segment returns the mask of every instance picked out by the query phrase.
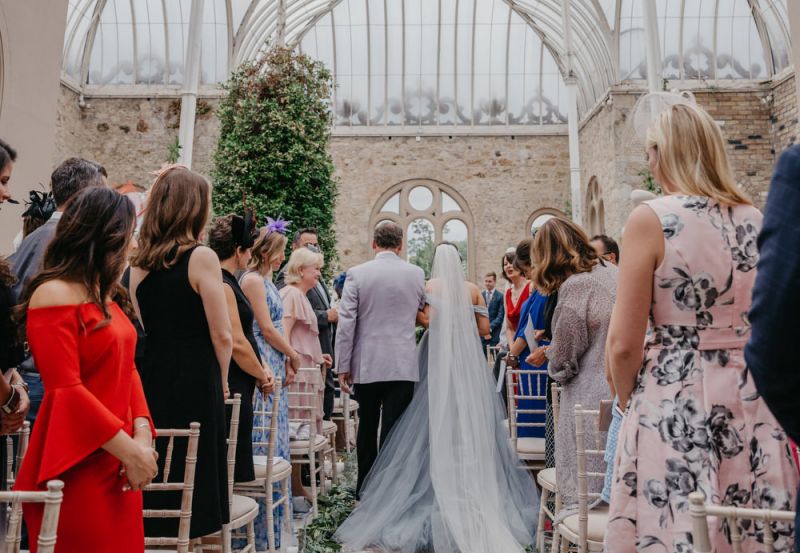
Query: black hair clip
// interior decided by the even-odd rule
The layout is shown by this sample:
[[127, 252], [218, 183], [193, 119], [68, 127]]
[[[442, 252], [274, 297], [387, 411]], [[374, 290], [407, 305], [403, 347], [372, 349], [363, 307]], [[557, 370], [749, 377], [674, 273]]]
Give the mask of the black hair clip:
[[49, 220], [51, 216], [56, 210], [56, 205], [51, 192], [43, 192], [32, 190], [29, 193], [29, 201], [25, 202], [27, 209], [23, 212], [22, 216], [42, 220]]
[[244, 217], [237, 215], [233, 215], [231, 224], [234, 241], [236, 245], [244, 249], [252, 248], [259, 234], [256, 224], [256, 217], [253, 209], [245, 209]]

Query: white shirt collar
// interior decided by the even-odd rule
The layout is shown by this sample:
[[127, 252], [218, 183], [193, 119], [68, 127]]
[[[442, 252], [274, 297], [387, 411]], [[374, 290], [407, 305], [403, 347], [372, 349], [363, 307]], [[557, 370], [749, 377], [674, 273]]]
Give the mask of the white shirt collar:
[[384, 251], [377, 253], [375, 257], [376, 259], [381, 258], [393, 257], [397, 258], [398, 257], [396, 253], [389, 251]]

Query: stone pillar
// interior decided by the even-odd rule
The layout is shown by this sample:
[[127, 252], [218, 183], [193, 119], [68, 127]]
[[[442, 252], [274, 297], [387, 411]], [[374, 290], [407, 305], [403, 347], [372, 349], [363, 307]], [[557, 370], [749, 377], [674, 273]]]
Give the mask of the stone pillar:
[[[61, 65], [68, 4], [68, 0], [0, 0], [0, 43], [2, 47], [2, 102], [0, 106], [0, 136], [18, 151], [18, 158], [10, 183], [11, 194], [20, 202], [28, 197], [28, 190], [38, 187], [38, 183], [49, 185], [55, 139]], [[22, 226], [21, 215], [25, 205], [3, 204], [0, 214], [0, 254], [5, 255], [11, 253], [13, 239]]]

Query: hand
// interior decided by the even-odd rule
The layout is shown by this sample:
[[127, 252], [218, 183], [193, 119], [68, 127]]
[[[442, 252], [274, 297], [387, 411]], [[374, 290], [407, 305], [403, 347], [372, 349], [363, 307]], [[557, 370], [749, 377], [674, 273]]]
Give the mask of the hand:
[[545, 330], [536, 330], [534, 333], [534, 338], [536, 341], [540, 341], [544, 339], [545, 337]]
[[486, 334], [488, 335], [483, 336], [483, 339], [488, 340], [492, 339], [491, 338], [491, 334]]
[[326, 353], [323, 356], [324, 364], [326, 368], [329, 368], [333, 366], [333, 360], [331, 355]]
[[340, 373], [338, 376], [340, 387], [343, 392], [348, 394], [352, 394], [351, 386], [353, 381], [350, 373]]
[[292, 354], [287, 357], [287, 365], [291, 370], [295, 374], [300, 367], [300, 358], [299, 354], [295, 351], [293, 351]]
[[225, 382], [224, 385], [223, 391], [224, 399], [226, 400], [230, 398], [230, 391], [229, 386], [227, 382]]
[[288, 359], [286, 361], [286, 377], [283, 383], [284, 387], [291, 385], [295, 381], [297, 370], [292, 368]]
[[332, 307], [327, 312], [328, 322], [331, 323], [337, 323], [339, 319], [339, 317], [338, 312], [336, 308]]
[[123, 490], [129, 490], [138, 491], [150, 483], [157, 475], [158, 470], [156, 462], [156, 456], [152, 447], [148, 446], [144, 446], [138, 441], [134, 440], [130, 453], [126, 457], [123, 461], [123, 465], [120, 474], [125, 476], [129, 480], [127, 484], [123, 486]]
[[508, 368], [513, 369], [518, 369], [519, 367], [519, 361], [518, 357], [514, 355], [509, 354], [505, 356], [505, 361]]
[[264, 364], [263, 369], [263, 374], [262, 378], [258, 382], [259, 388], [263, 396], [265, 397], [272, 392], [274, 385], [274, 375], [270, 367]]
[[541, 367], [547, 360], [545, 352], [546, 352], [547, 346], [542, 346], [533, 351], [526, 359], [527, 363], [536, 367]]
[[18, 386], [17, 388], [20, 398], [16, 411], [10, 414], [3, 413], [0, 419], [0, 434], [10, 434], [19, 431], [23, 425], [30, 406], [30, 400], [28, 395], [22, 387]]

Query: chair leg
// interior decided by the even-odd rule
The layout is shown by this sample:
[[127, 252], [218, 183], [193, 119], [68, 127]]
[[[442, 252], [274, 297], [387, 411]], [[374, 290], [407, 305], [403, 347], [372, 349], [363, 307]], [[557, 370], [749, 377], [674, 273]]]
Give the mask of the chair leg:
[[230, 524], [224, 524], [221, 531], [221, 539], [222, 543], [221, 545], [223, 553], [232, 553], [232, 548], [231, 529]]
[[286, 477], [281, 484], [281, 493], [285, 500], [283, 507], [283, 526], [281, 534], [281, 550], [286, 551], [289, 536], [293, 534], [292, 530], [291, 511], [290, 513], [291, 505], [291, 499], [289, 495], [289, 489], [290, 477]]
[[247, 525], [246, 531], [247, 533], [247, 546], [252, 553], [256, 553], [255, 534], [254, 525], [254, 521], [251, 520]]
[[568, 553], [569, 551], [569, 541], [565, 539], [561, 539], [561, 553]]
[[[559, 532], [558, 526], [554, 520], [553, 525], [553, 540], [551, 549], [551, 553], [558, 553], [559, 542], [563, 540], [562, 539]], [[561, 498], [560, 494], [556, 491], [555, 496], [554, 516], [557, 517], [561, 509]]]
[[316, 453], [312, 451], [309, 455], [309, 465], [310, 481], [312, 492], [312, 512], [315, 519], [318, 514], [318, 498], [317, 481], [316, 458]]
[[270, 482], [266, 482], [265, 487], [266, 491], [265, 495], [266, 505], [268, 543], [269, 553], [275, 553], [275, 543], [274, 520], [274, 510], [273, 506], [274, 502], [273, 493], [273, 487]]
[[542, 488], [542, 491], [540, 499], [540, 506], [537, 527], [536, 543], [538, 551], [542, 552], [544, 549], [545, 534], [544, 530], [545, 516], [545, 510], [550, 493], [546, 488]]
[[335, 433], [331, 435], [331, 454], [332, 460], [332, 484], [338, 482], [337, 456], [336, 449], [336, 435]]

